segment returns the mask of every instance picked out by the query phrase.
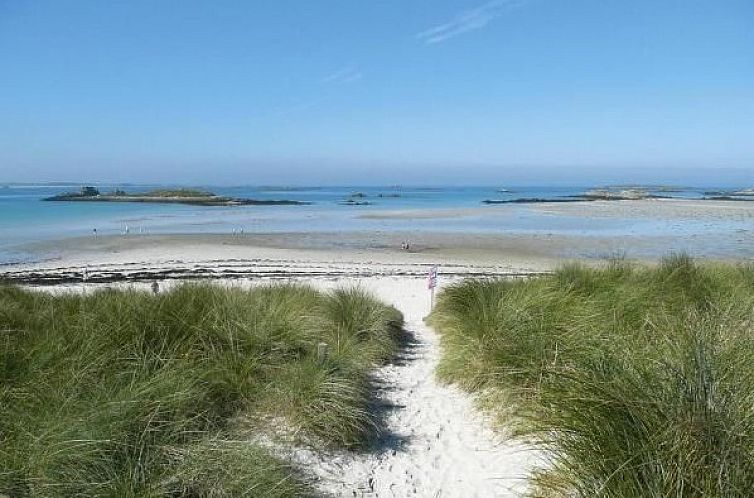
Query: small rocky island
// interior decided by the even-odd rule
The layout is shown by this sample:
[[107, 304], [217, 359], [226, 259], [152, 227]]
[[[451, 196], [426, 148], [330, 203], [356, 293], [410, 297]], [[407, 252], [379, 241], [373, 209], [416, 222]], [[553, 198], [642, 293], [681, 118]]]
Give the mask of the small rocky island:
[[[643, 187], [606, 187], [604, 188], [592, 189], [576, 195], [569, 195], [561, 197], [543, 198], [536, 197], [532, 198], [492, 199], [486, 199], [481, 202], [485, 204], [517, 204], [550, 203], [581, 202], [588, 201], [628, 201], [648, 199], [656, 199], [671, 198], [671, 196], [655, 193], [655, 190]], [[671, 190], [662, 190], [662, 192], [667, 192]]]
[[211, 192], [195, 189], [182, 188], [178, 189], [160, 189], [139, 193], [131, 193], [116, 189], [108, 193], [100, 193], [96, 187], [85, 186], [78, 192], [65, 193], [42, 199], [46, 201], [108, 202], [130, 202], [184, 204], [202, 206], [233, 206], [256, 205], [308, 205], [310, 202], [291, 200], [265, 200], [241, 198], [235, 198], [217, 195]]

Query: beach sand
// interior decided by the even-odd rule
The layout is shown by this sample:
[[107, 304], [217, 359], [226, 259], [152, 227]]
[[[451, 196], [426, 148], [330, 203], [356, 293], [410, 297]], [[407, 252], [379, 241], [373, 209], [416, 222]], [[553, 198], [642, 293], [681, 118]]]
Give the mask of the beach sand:
[[538, 212], [559, 215], [600, 218], [666, 219], [683, 220], [727, 221], [738, 220], [754, 220], [754, 201], [723, 201], [668, 199], [645, 199], [640, 201], [600, 201], [556, 204], [552, 203], [537, 204], [534, 208]]
[[326, 455], [301, 448], [288, 454], [303, 468], [311, 469], [318, 479], [318, 487], [323, 493], [338, 496], [402, 497], [406, 496], [489, 497], [520, 496], [526, 489], [526, 475], [542, 461], [542, 456], [535, 448], [493, 432], [491, 422], [476, 409], [470, 396], [453, 387], [439, 384], [434, 373], [440, 354], [438, 335], [423, 323], [423, 318], [429, 311], [430, 301], [425, 279], [406, 277], [378, 277], [363, 279], [342, 279], [325, 283], [320, 280], [308, 281], [319, 288], [353, 284], [361, 285], [403, 312], [410, 341], [396, 361], [379, 369], [375, 376], [380, 408], [384, 415], [385, 430], [376, 450], [359, 453], [340, 452]]
[[386, 210], [360, 215], [365, 219], [434, 219], [491, 216], [499, 217], [514, 216], [518, 210], [525, 209], [547, 214], [587, 217], [678, 219], [748, 219], [754, 217], [754, 201], [703, 200], [689, 199], [642, 199], [640, 200], [553, 202], [541, 202], [526, 204], [493, 205], [474, 207], [439, 209], [416, 209]]
[[[86, 269], [92, 279], [102, 276], [98, 281], [149, 278], [152, 273], [155, 278], [185, 278], [191, 276], [217, 278], [235, 278], [305, 276], [372, 276], [376, 275], [425, 274], [429, 265], [441, 264], [446, 274], [487, 274], [528, 273], [546, 271], [557, 264], [558, 258], [546, 246], [547, 237], [535, 242], [514, 237], [502, 238], [483, 235], [372, 233], [333, 233], [249, 234], [244, 236], [216, 235], [147, 235], [84, 237], [42, 243], [29, 247], [29, 251], [47, 255], [38, 262], [5, 266], [3, 270], [6, 276], [17, 278], [24, 274], [67, 275], [74, 278]], [[411, 240], [411, 249], [407, 251], [399, 249], [402, 240]]]

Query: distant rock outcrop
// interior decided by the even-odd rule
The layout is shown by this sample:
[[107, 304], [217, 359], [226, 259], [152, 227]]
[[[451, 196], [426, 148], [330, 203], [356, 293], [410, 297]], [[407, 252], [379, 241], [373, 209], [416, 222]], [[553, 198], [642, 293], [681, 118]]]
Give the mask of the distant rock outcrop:
[[118, 189], [107, 194], [101, 194], [96, 187], [87, 186], [82, 188], [80, 192], [69, 192], [42, 199], [46, 201], [100, 202], [166, 203], [173, 204], [184, 204], [202, 206], [232, 206], [255, 205], [309, 205], [309, 202], [290, 200], [263, 200], [220, 196], [208, 191], [180, 188], [182, 189], [161, 189], [140, 193], [129, 193]]

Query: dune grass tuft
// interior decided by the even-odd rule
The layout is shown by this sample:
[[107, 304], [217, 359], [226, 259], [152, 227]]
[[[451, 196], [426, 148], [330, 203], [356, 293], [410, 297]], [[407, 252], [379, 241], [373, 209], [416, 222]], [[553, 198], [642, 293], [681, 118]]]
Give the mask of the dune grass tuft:
[[439, 369], [440, 377], [493, 400], [507, 400], [492, 408], [509, 417], [521, 434], [543, 444], [551, 458], [549, 467], [536, 474], [534, 496], [591, 497], [748, 497], [754, 488], [754, 267], [696, 263], [684, 254], [666, 258], [655, 268], [641, 267], [617, 260], [600, 269], [568, 264], [549, 276], [522, 281], [469, 280], [450, 287], [441, 294], [431, 320], [442, 336], [443, 355]]
[[[306, 482], [287, 463], [272, 456], [246, 436], [249, 424], [262, 430], [271, 419], [310, 439], [347, 448], [365, 443], [376, 427], [367, 407], [370, 401], [369, 370], [395, 353], [402, 319], [400, 313], [357, 288], [322, 293], [301, 285], [271, 285], [246, 290], [203, 284], [185, 284], [158, 296], [133, 290], [54, 295], [6, 286], [0, 287], [0, 493], [13, 497], [78, 496], [167, 497], [298, 496], [307, 492]], [[331, 353], [324, 359], [316, 354], [319, 343], [328, 343]], [[248, 427], [236, 427], [242, 418]]]

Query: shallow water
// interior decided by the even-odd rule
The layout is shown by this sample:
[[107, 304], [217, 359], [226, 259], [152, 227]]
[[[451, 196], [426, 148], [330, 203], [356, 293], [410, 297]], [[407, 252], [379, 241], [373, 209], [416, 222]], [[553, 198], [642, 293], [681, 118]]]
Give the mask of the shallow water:
[[[309, 206], [265, 206], [205, 207], [167, 204], [43, 202], [43, 198], [77, 188], [54, 186], [0, 187], [0, 265], [32, 259], [36, 256], [19, 250], [19, 245], [91, 234], [95, 228], [100, 235], [123, 233], [126, 229], [131, 233], [231, 233], [234, 229], [248, 233], [358, 231], [442, 231], [449, 232], [575, 235], [586, 237], [672, 236], [692, 247], [694, 253], [718, 255], [740, 252], [747, 233], [754, 228], [749, 219], [709, 220], [614, 217], [606, 218], [545, 213], [534, 209], [535, 205], [509, 204], [503, 209], [481, 203], [486, 199], [546, 198], [557, 199], [580, 194], [592, 187], [516, 187], [504, 192], [494, 187], [315, 187], [309, 188], [207, 187], [219, 195], [260, 199], [287, 199], [311, 202]], [[394, 210], [436, 210], [438, 218], [371, 218], [362, 216]], [[716, 190], [708, 187], [658, 193], [686, 198], [701, 198], [706, 190]], [[364, 194], [355, 200], [371, 202], [366, 207], [340, 204], [357, 192]], [[149, 190], [153, 185], [118, 187], [133, 192]], [[478, 207], [471, 213], [441, 213]], [[99, 190], [106, 192], [114, 187], [102, 185]]]

